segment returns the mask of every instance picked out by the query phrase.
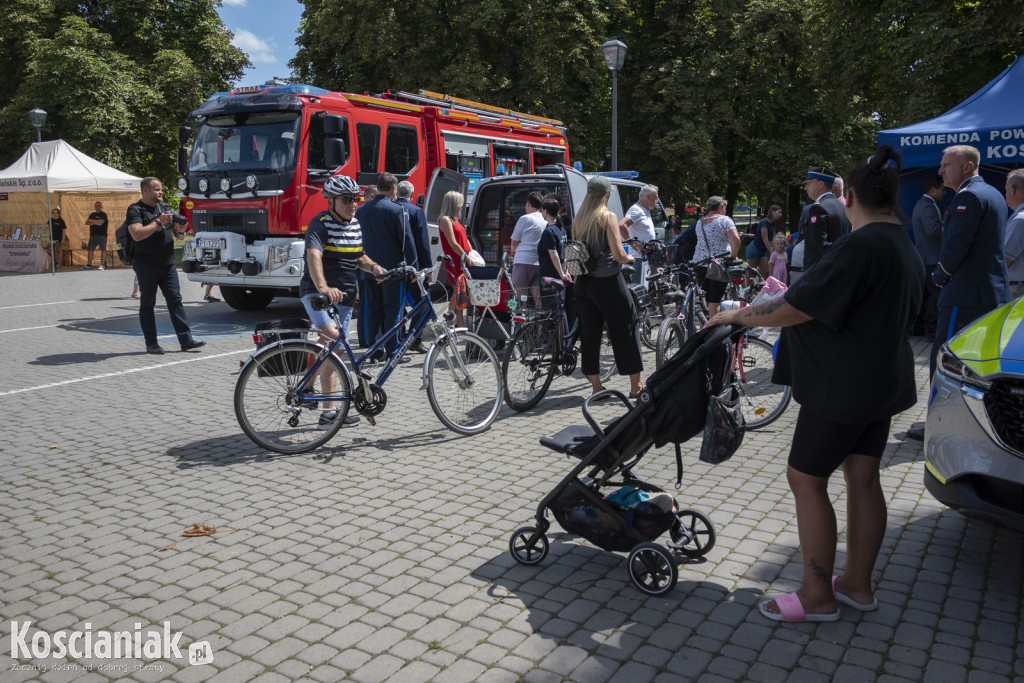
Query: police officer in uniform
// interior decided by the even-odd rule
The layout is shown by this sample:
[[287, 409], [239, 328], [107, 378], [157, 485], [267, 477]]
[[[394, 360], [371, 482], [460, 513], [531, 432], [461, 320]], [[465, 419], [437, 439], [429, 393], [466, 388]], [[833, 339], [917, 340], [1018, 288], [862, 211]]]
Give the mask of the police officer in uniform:
[[850, 231], [851, 225], [846, 213], [845, 207], [831, 191], [837, 174], [822, 166], [811, 166], [808, 171], [804, 184], [807, 196], [816, 202], [807, 209], [806, 225], [800, 228], [802, 239], [805, 243], [802, 268], [806, 270], [813, 266], [836, 239]]
[[178, 276], [174, 258], [174, 240], [183, 238], [188, 226], [186, 219], [174, 213], [162, 201], [162, 184], [156, 177], [146, 177], [140, 182], [142, 196], [141, 200], [129, 206], [126, 212], [126, 222], [130, 237], [135, 241], [132, 265], [139, 283], [140, 297], [139, 317], [148, 354], [164, 354], [164, 350], [158, 343], [154, 309], [158, 289], [162, 292], [182, 351], [190, 351], [204, 346], [206, 342], [196, 340], [192, 337], [182, 302]]

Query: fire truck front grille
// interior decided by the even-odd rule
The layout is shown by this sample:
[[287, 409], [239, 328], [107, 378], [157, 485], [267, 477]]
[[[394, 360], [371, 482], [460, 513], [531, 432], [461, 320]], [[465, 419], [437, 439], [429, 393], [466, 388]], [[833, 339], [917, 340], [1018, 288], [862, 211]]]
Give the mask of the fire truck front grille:
[[263, 235], [268, 233], [267, 213], [264, 211], [230, 210], [193, 210], [193, 224], [196, 232], [231, 232], [240, 234]]

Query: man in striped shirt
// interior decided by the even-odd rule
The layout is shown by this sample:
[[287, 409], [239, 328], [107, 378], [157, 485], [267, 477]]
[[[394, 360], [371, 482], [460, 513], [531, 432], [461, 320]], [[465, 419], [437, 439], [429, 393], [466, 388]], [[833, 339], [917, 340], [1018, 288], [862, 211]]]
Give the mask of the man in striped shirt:
[[[323, 193], [327, 200], [328, 210], [319, 214], [310, 221], [305, 234], [305, 269], [300, 282], [300, 296], [312, 324], [319, 329], [322, 343], [335, 339], [340, 332], [348, 334], [357, 288], [357, 268], [378, 276], [386, 271], [363, 253], [361, 228], [354, 216], [360, 191], [359, 186], [349, 176], [332, 176], [325, 182]], [[338, 317], [338, 325], [331, 319], [326, 310], [315, 311], [309, 302], [310, 296], [318, 293], [326, 295], [335, 307]], [[326, 403], [320, 422], [326, 427], [336, 418], [336, 414]], [[322, 390], [326, 393], [333, 392], [334, 378], [321, 375]], [[353, 415], [345, 421], [350, 424], [359, 420]]]

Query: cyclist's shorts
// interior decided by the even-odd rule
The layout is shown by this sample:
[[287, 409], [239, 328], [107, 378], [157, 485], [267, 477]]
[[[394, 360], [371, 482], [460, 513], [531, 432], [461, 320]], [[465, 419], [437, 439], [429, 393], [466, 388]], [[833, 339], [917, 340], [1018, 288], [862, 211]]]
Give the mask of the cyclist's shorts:
[[827, 478], [838, 468], [849, 454], [858, 454], [881, 459], [888, 439], [891, 417], [866, 424], [851, 425], [834, 421], [816, 414], [801, 405], [796, 424], [788, 464], [799, 472], [813, 476]]
[[[309, 319], [314, 328], [318, 330], [333, 322], [326, 309], [318, 311], [314, 310], [309, 301], [312, 294], [302, 296], [301, 300], [306, 311]], [[353, 307], [336, 303], [335, 307], [338, 312], [339, 323], [341, 330], [345, 331], [347, 337], [349, 330], [353, 311]]]

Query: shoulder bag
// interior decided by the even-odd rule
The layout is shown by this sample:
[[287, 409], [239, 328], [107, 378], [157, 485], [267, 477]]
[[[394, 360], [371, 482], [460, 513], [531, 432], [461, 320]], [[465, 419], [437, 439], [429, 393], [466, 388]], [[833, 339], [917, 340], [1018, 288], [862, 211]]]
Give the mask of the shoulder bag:
[[702, 219], [698, 219], [702, 236], [711, 259], [707, 266], [707, 271], [706, 278], [710, 280], [721, 282], [729, 282], [730, 280], [727, 271], [723, 265], [718, 259], [713, 257], [713, 253], [706, 235], [705, 227]]

